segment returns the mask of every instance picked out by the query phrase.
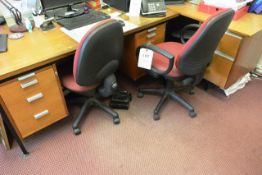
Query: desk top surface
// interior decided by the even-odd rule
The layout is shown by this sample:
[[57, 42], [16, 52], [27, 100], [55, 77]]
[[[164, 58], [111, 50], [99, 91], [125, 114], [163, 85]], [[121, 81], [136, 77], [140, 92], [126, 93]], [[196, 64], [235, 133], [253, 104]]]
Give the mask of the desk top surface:
[[[69, 55], [73, 54], [78, 44], [75, 40], [72, 39], [61, 31], [59, 26], [57, 25], [55, 29], [44, 32], [39, 29], [34, 29], [32, 33], [26, 32], [24, 38], [17, 40], [8, 40], [8, 52], [2, 53], [0, 55], [0, 81], [5, 79], [24, 72], [56, 61]], [[138, 27], [123, 34], [128, 35], [144, 29], [166, 21], [179, 15], [171, 10], [168, 10], [165, 17], [154, 18], [136, 17], [130, 17], [123, 15], [122, 18], [137, 25]], [[7, 26], [1, 27], [0, 25], [0, 33], [8, 33], [8, 30]], [[115, 10], [110, 11], [114, 12]]]
[[[243, 36], [252, 36], [258, 32], [262, 30], [262, 15], [258, 15], [250, 13], [248, 13], [239, 19], [231, 22], [230, 27], [229, 25], [229, 30], [237, 34], [239, 34]], [[205, 20], [210, 16], [209, 14], [198, 11], [198, 6], [190, 3], [186, 3], [183, 5], [169, 5], [168, 8], [175, 11], [181, 15], [184, 16], [200, 21], [204, 21]]]
[[[8, 40], [8, 52], [2, 53], [0, 55], [0, 80], [1, 80], [29, 70], [57, 60], [70, 54], [74, 53], [75, 49], [76, 49], [77, 43], [72, 39], [62, 32], [57, 28], [54, 29], [47, 32], [43, 32], [39, 29], [34, 29], [33, 33], [25, 32], [23, 38], [18, 40]], [[8, 31], [6, 25], [3, 30]]]
[[[77, 42], [76, 42], [61, 31], [57, 25], [56, 28], [51, 30], [47, 32], [44, 32], [39, 29], [35, 29], [31, 34], [27, 32], [23, 38], [18, 40], [8, 40], [8, 52], [0, 54], [0, 81], [5, 79], [22, 73], [30, 70], [56, 61], [69, 55], [73, 54], [77, 46]], [[137, 17], [129, 17], [125, 15], [120, 16], [124, 19], [139, 26], [132, 30], [125, 33], [125, 35], [128, 35], [152, 26], [159, 24], [177, 16], [180, 14], [200, 21], [204, 21], [209, 15], [204, 13], [198, 12], [196, 5], [186, 3], [185, 5], [173, 6], [168, 6], [167, 13], [166, 17], [153, 18]], [[262, 16], [260, 15], [248, 14], [236, 22], [232, 22], [230, 26], [230, 30], [239, 34], [246, 36], [251, 36], [262, 29]], [[0, 26], [0, 33], [7, 33], [8, 29], [6, 26]]]

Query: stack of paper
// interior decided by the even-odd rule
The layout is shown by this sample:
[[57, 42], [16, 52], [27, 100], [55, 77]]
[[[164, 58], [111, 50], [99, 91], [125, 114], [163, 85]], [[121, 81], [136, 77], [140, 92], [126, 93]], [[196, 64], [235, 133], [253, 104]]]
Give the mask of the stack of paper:
[[241, 8], [247, 5], [247, 3], [251, 2], [252, 1], [254, 0], [204, 0], [204, 2], [206, 5], [217, 6], [215, 7], [226, 8], [231, 8], [235, 10], [236, 11]]

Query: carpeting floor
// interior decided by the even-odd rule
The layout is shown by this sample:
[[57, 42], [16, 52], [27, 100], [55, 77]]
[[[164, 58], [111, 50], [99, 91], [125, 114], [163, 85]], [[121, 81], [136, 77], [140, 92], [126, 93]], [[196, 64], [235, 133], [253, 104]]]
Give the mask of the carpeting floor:
[[[45, 175], [49, 174], [62, 175], [82, 174], [95, 175], [262, 175], [262, 80], [254, 80], [248, 83], [245, 88], [228, 98], [214, 88], [205, 91], [201, 88], [196, 88], [195, 95], [191, 96], [185, 93], [181, 94], [192, 103], [198, 113], [197, 117], [193, 119], [189, 117], [187, 111], [175, 102], [169, 101], [162, 111], [160, 120], [155, 122], [152, 118], [153, 110], [159, 100], [159, 96], [146, 96], [142, 99], [136, 98], [136, 85], [122, 78], [120, 83], [123, 88], [127, 89], [133, 93], [133, 100], [128, 111], [124, 110], [118, 110], [121, 120], [120, 125], [114, 125], [107, 115], [98, 109], [93, 109], [81, 126], [82, 134], [78, 136], [74, 135], [71, 128], [72, 120], [79, 110], [76, 106], [70, 107], [71, 116], [47, 128], [28, 138], [23, 142], [30, 153], [28, 156], [23, 156], [16, 142], [10, 151], [5, 151], [2, 145], [0, 145], [0, 175]], [[141, 84], [150, 85], [150, 82]]]

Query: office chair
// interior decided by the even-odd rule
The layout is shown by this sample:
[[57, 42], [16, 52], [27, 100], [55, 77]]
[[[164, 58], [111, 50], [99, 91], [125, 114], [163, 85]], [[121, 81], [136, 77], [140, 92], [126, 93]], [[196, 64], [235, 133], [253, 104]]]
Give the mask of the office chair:
[[91, 107], [97, 107], [109, 114], [112, 118], [114, 124], [120, 124], [120, 119], [117, 113], [111, 109], [106, 105], [99, 101], [99, 99], [111, 96], [114, 91], [117, 87], [116, 79], [114, 73], [117, 69], [122, 56], [123, 46], [123, 30], [121, 25], [119, 22], [110, 19], [102, 21], [97, 24], [88, 31], [82, 39], [75, 53], [73, 65], [73, 70], [67, 71], [62, 73], [61, 79], [64, 87], [73, 92], [79, 95], [80, 93], [80, 97], [75, 99], [69, 99], [69, 103], [71, 102], [76, 104], [83, 103], [79, 114], [73, 122], [72, 126], [75, 136], [81, 133], [79, 126], [80, 122], [90, 108]]
[[164, 81], [165, 87], [163, 88], [138, 88], [138, 97], [141, 98], [146, 94], [156, 94], [162, 96], [154, 111], [154, 120], [160, 120], [160, 110], [168, 98], [170, 98], [177, 102], [188, 110], [191, 117], [195, 117], [197, 114], [192, 105], [185, 101], [182, 97], [178, 96], [177, 92], [181, 90], [188, 90], [189, 94], [193, 94], [193, 88], [202, 80], [205, 70], [210, 63], [217, 45], [227, 29], [231, 21], [234, 14], [234, 11], [230, 9], [226, 9], [211, 16], [204, 22], [193, 36], [184, 44], [173, 42], [164, 42], [156, 45], [146, 44], [140, 46], [137, 50], [137, 57], [141, 48], [146, 48], [154, 51], [151, 70], [146, 71], [151, 75], [155, 77], [162, 77]]

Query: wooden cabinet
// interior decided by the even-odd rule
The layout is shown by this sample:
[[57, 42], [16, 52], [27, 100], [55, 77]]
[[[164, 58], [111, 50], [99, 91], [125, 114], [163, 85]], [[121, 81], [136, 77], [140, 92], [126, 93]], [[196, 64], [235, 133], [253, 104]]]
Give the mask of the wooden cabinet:
[[218, 46], [217, 50], [221, 50], [219, 51], [223, 52], [231, 57], [235, 58], [237, 55], [242, 39], [242, 37], [233, 33], [229, 32], [226, 32], [220, 42]]
[[205, 79], [213, 83], [223, 89], [224, 89], [230, 86], [232, 84], [228, 84], [228, 79], [230, 75], [231, 70], [233, 67], [234, 63], [237, 58], [240, 46], [242, 41], [242, 37], [227, 31], [221, 40], [216, 50], [213, 58], [211, 63], [207, 69], [204, 76]]
[[120, 67], [121, 71], [133, 80], [136, 80], [145, 74], [143, 69], [138, 68], [137, 65], [136, 50], [141, 44], [148, 43], [156, 44], [164, 41], [165, 37], [165, 33], [166, 25], [165, 23], [158, 25], [139, 32], [132, 35], [126, 36], [125, 40], [124, 57], [122, 61], [122, 63]]
[[29, 137], [28, 136], [67, 116], [68, 112], [65, 103], [64, 97], [62, 93], [57, 74], [55, 66], [49, 66], [37, 71], [24, 75], [1, 84], [0, 87], [0, 91], [2, 104], [8, 116], [21, 138]]
[[233, 64], [233, 61], [226, 58], [225, 55], [221, 54], [221, 52], [216, 52], [214, 55], [214, 56], [211, 63], [207, 69], [206, 69], [204, 78], [209, 81], [220, 87], [225, 87], [227, 81], [227, 77], [229, 76], [230, 71]]
[[8, 134], [8, 131], [4, 124], [3, 120], [2, 119], [1, 112], [0, 115], [0, 146], [2, 143], [6, 150], [9, 150], [11, 148], [12, 138], [10, 134]]

